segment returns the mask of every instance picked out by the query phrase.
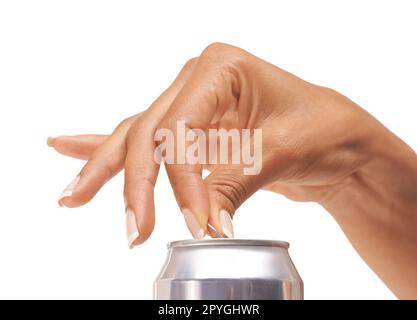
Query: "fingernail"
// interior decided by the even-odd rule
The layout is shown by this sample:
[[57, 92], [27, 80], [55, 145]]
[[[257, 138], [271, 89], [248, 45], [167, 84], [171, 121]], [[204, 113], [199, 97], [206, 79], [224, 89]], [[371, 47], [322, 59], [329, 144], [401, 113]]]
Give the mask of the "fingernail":
[[208, 226], [208, 230], [212, 232], [211, 233], [210, 235], [216, 238], [223, 238], [223, 236], [210, 224], [206, 225]]
[[61, 199], [72, 196], [74, 190], [80, 179], [80, 177], [78, 174], [71, 183], [67, 186], [59, 197], [58, 199], [58, 203], [60, 206], [64, 206], [64, 204]]
[[139, 233], [136, 222], [135, 214], [131, 209], [127, 208], [126, 211], [126, 229], [127, 233], [128, 245], [130, 249], [133, 249], [135, 245], [134, 244], [135, 240], [139, 237]]
[[183, 209], [182, 212], [186, 223], [191, 233], [195, 239], [201, 239], [205, 236], [205, 232], [204, 231], [199, 224], [194, 214], [188, 209]]
[[47, 145], [50, 147], [52, 147], [53, 144], [56, 138], [57, 137], [48, 137], [47, 140]]
[[223, 233], [229, 238], [233, 238], [234, 236], [232, 220], [230, 215], [226, 210], [222, 209], [219, 213], [220, 223]]

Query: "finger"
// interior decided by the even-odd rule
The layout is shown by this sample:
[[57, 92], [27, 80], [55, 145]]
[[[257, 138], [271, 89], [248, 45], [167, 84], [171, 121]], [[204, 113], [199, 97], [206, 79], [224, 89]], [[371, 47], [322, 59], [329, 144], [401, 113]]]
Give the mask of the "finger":
[[[188, 80], [176, 97], [166, 114], [158, 126], [158, 130], [168, 130], [173, 133], [174, 137], [173, 141], [187, 140], [184, 137], [195, 129], [205, 131], [213, 120], [224, 114], [229, 106], [236, 104], [235, 92], [238, 86], [236, 79], [230, 72], [230, 65], [225, 65], [223, 59], [215, 59], [209, 52], [200, 56], [199, 60]], [[202, 169], [201, 164], [191, 164], [184, 155], [186, 144], [179, 146], [175, 145], [174, 150], [179, 150], [183, 155], [178, 154], [175, 161], [164, 161], [170, 181], [178, 203], [182, 211], [188, 227], [194, 238], [202, 238], [207, 232], [207, 225], [210, 209], [210, 202], [206, 186], [201, 176]]]
[[63, 136], [53, 137], [49, 137], [47, 141], [48, 146], [52, 147], [58, 152], [64, 155], [75, 158], [83, 160], [88, 160], [95, 150], [106, 141], [109, 135], [101, 135], [85, 134], [87, 135]]
[[154, 145], [151, 127], [137, 125], [132, 127], [132, 132], [129, 136], [128, 143], [128, 151], [125, 163], [125, 183], [124, 194], [126, 205], [128, 246], [131, 248], [144, 242], [149, 237], [153, 230], [155, 221], [154, 194], [154, 188], [159, 170], [159, 165], [154, 161], [153, 156]]
[[155, 147], [154, 134], [156, 126], [164, 116], [172, 102], [182, 87], [194, 65], [195, 60], [190, 60], [185, 66], [172, 84], [152, 105], [143, 117], [131, 126], [127, 139], [127, 153], [125, 163], [125, 185], [124, 192], [126, 204], [127, 224], [128, 239], [130, 248], [142, 243], [149, 237], [153, 230], [155, 218], [154, 197], [154, 187], [157, 177], [159, 169], [159, 163], [155, 161], [154, 157]]
[[97, 147], [79, 174], [64, 191], [59, 198], [58, 202], [61, 206], [72, 207], [80, 206], [90, 201], [103, 185], [123, 168], [126, 152], [125, 139], [130, 126], [138, 116], [134, 116], [126, 119], [122, 122], [106, 140], [101, 146]]
[[202, 239], [207, 232], [208, 215], [210, 210], [207, 191], [201, 176], [202, 171], [201, 166], [193, 165], [184, 165], [173, 164], [169, 165], [166, 165], [168, 176], [179, 206], [183, 214], [186, 223], [191, 233], [195, 239]]

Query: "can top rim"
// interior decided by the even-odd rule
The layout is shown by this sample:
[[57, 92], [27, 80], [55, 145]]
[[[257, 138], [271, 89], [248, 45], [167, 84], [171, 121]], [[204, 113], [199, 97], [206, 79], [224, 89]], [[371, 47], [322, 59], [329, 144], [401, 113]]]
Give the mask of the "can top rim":
[[284, 241], [274, 240], [268, 240], [246, 239], [241, 239], [219, 238], [214, 238], [212, 239], [190, 240], [182, 240], [170, 242], [167, 244], [168, 249], [173, 248], [181, 247], [200, 246], [256, 246], [275, 247], [279, 247], [287, 249], [289, 248], [289, 243]]

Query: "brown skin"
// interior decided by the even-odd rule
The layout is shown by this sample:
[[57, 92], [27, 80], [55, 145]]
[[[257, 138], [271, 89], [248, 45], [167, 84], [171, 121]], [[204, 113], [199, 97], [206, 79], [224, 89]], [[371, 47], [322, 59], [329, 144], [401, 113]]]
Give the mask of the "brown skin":
[[189, 128], [261, 128], [263, 138], [262, 171], [258, 175], [246, 176], [239, 165], [215, 165], [210, 167], [211, 173], [205, 180], [201, 178], [202, 165], [165, 165], [180, 208], [189, 208], [206, 233], [208, 222], [223, 234], [219, 218], [219, 211], [225, 208], [231, 215], [250, 196], [261, 188], [277, 192], [297, 201], [315, 201], [327, 209], [339, 224], [359, 254], [399, 298], [417, 298], [417, 154], [364, 110], [342, 95], [332, 90], [311, 84], [236, 47], [217, 43], [206, 48], [199, 57], [189, 61], [169, 88], [143, 113], [124, 120], [110, 136], [88, 135], [52, 138], [47, 143], [63, 154], [89, 160], [80, 173], [80, 180], [72, 195], [61, 200], [61, 204], [70, 207], [77, 207], [89, 201], [107, 180], [125, 168], [125, 195], [127, 206], [134, 211], [140, 236], [134, 241], [135, 245], [144, 242], [152, 232], [154, 224], [153, 190], [159, 167], [153, 160], [154, 143], [153, 134], [157, 128], [174, 128], [176, 121], [183, 119]]

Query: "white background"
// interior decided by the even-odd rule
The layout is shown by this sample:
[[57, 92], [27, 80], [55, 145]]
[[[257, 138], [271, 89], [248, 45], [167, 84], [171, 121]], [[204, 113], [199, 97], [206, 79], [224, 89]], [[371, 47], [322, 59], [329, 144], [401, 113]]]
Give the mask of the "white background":
[[[415, 149], [417, 145], [416, 113], [417, 25], [415, 1], [213, 1], [0, 1], [0, 137], [1, 141], [0, 212], [0, 298], [117, 298], [152, 299], [152, 284], [165, 258], [167, 242], [190, 237], [169, 186], [165, 173], [161, 171], [156, 188], [157, 223], [154, 233], [145, 244], [132, 250], [127, 249], [122, 194], [123, 180], [121, 175], [107, 184], [92, 202], [79, 209], [59, 208], [56, 201], [61, 191], [79, 171], [83, 162], [62, 157], [46, 146], [46, 138], [51, 135], [87, 133], [108, 133], [124, 118], [145, 109], [173, 79], [186, 60], [197, 55], [211, 42], [220, 41], [237, 45], [309, 81], [337, 89], [364, 107]], [[305, 299], [395, 298], [358, 256], [328, 213], [316, 204], [296, 203], [271, 193], [259, 192], [240, 208], [235, 218], [236, 237], [281, 239], [291, 242], [290, 253], [305, 283]]]

